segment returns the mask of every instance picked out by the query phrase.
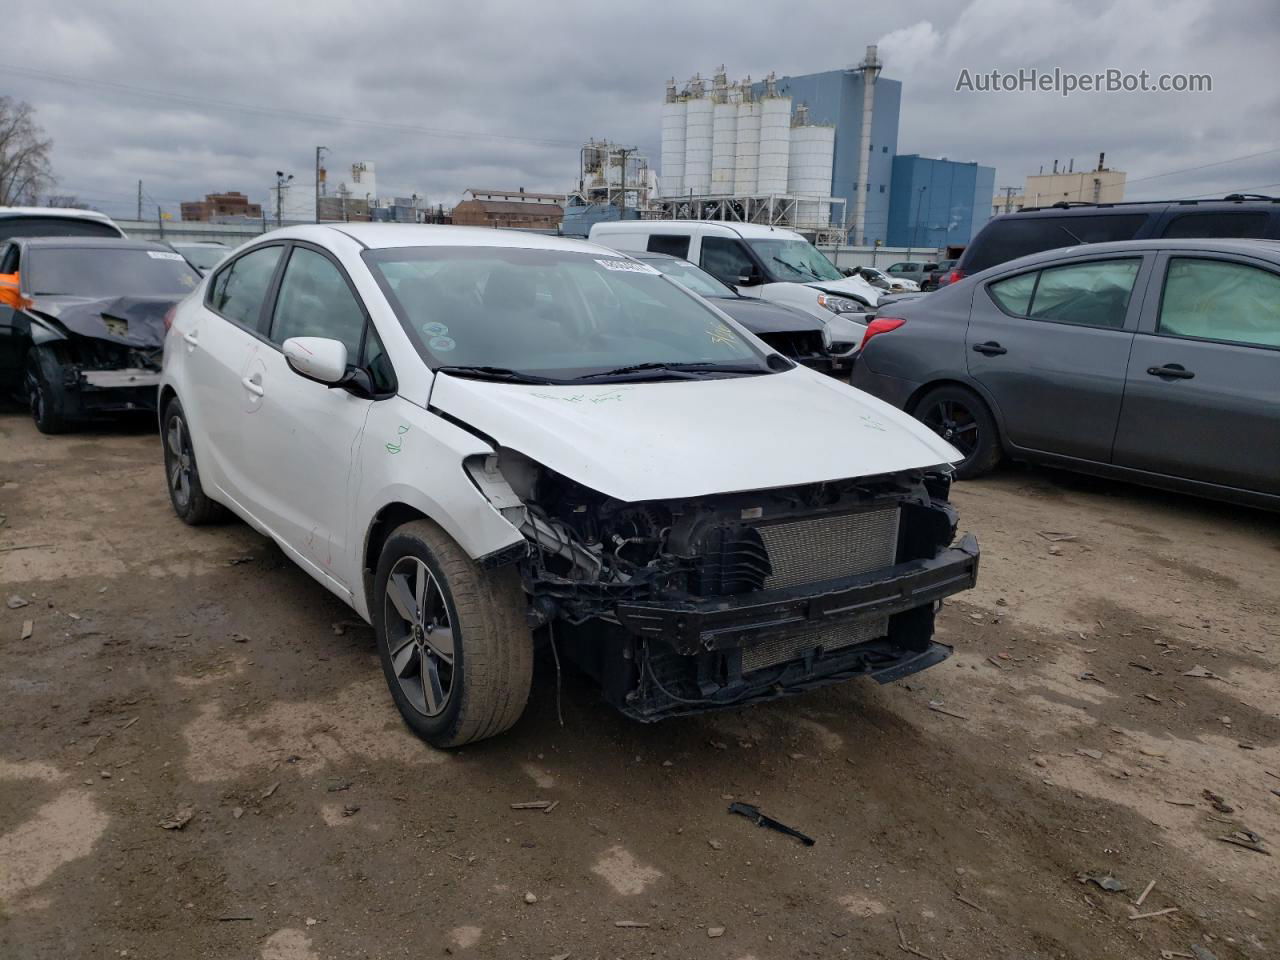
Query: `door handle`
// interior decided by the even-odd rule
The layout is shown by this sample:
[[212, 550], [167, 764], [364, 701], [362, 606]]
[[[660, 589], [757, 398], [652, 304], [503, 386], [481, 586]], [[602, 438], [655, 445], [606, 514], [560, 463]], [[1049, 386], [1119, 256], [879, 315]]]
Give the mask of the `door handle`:
[[251, 393], [258, 397], [264, 396], [265, 391], [260, 383], [249, 377], [246, 377], [241, 380], [243, 386]]
[[196, 332], [184, 332], [182, 335], [183, 340], [190, 346], [194, 347], [198, 345], [198, 336]]
[[992, 341], [985, 342], [973, 345], [972, 349], [976, 352], [988, 356], [992, 356], [1003, 355], [1007, 353], [1007, 349], [1002, 347], [999, 343]]
[[1180, 364], [1168, 364], [1160, 367], [1149, 367], [1146, 372], [1150, 375], [1163, 378], [1176, 379], [1191, 379], [1196, 375], [1192, 372], [1187, 370]]

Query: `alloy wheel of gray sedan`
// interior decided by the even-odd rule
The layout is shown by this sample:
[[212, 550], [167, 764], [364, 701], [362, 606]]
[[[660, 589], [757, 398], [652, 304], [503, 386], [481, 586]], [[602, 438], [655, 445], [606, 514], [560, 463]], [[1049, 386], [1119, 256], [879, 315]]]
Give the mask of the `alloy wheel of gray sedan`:
[[193, 457], [189, 435], [183, 417], [173, 415], [170, 419], [166, 435], [168, 480], [174, 499], [175, 504], [181, 511], [189, 504], [191, 496], [191, 481]]
[[393, 669], [401, 690], [414, 709], [428, 717], [438, 716], [448, 705], [452, 696], [455, 657], [453, 628], [443, 594], [436, 579], [424, 562], [416, 557], [406, 556], [396, 562], [387, 580], [384, 613], [388, 645]]
[[942, 438], [950, 443], [968, 459], [972, 457], [977, 449], [980, 438], [978, 421], [971, 410], [957, 399], [940, 399], [919, 411], [918, 415], [922, 422]]

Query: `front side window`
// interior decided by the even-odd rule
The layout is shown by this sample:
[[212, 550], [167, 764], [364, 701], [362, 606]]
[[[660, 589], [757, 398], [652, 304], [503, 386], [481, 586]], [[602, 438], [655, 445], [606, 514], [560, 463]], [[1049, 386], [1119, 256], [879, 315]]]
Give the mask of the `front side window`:
[[238, 258], [217, 274], [211, 286], [209, 307], [224, 317], [254, 330], [258, 329], [263, 302], [273, 277], [283, 248], [277, 245], [255, 249]]
[[303, 247], [296, 247], [291, 254], [281, 281], [269, 338], [277, 345], [292, 337], [319, 337], [337, 340], [346, 346], [349, 362], [354, 363], [358, 360], [364, 326], [364, 315], [359, 304], [343, 276], [335, 265], [323, 255]]
[[740, 242], [734, 238], [714, 237], [704, 237], [701, 244], [701, 267], [726, 283], [737, 284], [741, 278], [750, 276], [757, 272], [757, 268]]
[[679, 375], [769, 373], [764, 356], [707, 304], [647, 264], [623, 258], [567, 250], [478, 247], [392, 248], [368, 251], [363, 256], [423, 360], [433, 368], [495, 368], [526, 377], [559, 381], [619, 375], [621, 368], [645, 365], [700, 368]]
[[1157, 332], [1177, 336], [1198, 338], [1280, 348], [1280, 275], [1249, 265], [1219, 260], [1177, 257], [1170, 260], [1165, 280]]
[[136, 247], [113, 248], [104, 247], [34, 247], [29, 249], [23, 269], [26, 286], [33, 296], [60, 295], [100, 298], [123, 296], [162, 296], [183, 297], [198, 285], [201, 277], [179, 254]]
[[843, 274], [819, 251], [807, 241], [794, 239], [755, 239], [748, 242], [754, 252], [763, 262], [768, 270], [780, 280], [793, 282], [828, 281], [838, 281], [844, 279]]

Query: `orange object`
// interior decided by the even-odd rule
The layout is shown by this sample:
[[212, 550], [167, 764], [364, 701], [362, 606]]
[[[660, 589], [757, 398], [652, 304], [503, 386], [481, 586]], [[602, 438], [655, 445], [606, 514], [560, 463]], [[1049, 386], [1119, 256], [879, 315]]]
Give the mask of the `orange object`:
[[26, 305], [29, 301], [24, 301], [20, 293], [20, 276], [17, 272], [9, 274], [0, 274], [0, 304], [17, 309]]

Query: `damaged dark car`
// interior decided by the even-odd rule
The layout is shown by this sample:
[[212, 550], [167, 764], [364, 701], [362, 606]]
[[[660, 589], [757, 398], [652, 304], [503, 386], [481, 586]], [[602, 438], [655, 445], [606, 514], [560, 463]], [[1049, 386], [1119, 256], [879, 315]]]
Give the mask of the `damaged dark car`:
[[0, 248], [0, 389], [28, 402], [37, 427], [44, 433], [62, 433], [80, 422], [132, 412], [154, 412], [168, 311], [199, 284], [200, 276], [182, 256], [160, 244], [143, 241], [82, 237], [12, 238]]

